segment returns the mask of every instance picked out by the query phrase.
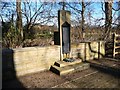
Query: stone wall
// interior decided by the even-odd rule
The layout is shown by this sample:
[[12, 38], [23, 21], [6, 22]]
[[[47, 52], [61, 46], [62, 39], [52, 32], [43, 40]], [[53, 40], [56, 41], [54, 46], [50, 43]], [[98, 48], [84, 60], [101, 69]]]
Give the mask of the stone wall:
[[59, 60], [60, 56], [60, 52], [58, 51], [60, 51], [59, 46], [52, 46], [48, 47], [28, 47], [19, 49], [15, 49], [11, 50], [9, 49], [3, 50], [2, 54], [2, 58], [3, 74], [3, 79], [5, 76], [5, 80], [7, 78], [11, 78], [12, 75], [12, 77], [15, 76], [20, 76], [30, 73], [32, 73], [44, 70], [48, 70], [52, 64], [54, 64], [55, 61]]
[[[51, 46], [47, 47], [29, 47], [17, 49], [6, 49], [2, 50], [2, 59], [3, 75], [3, 79], [6, 79], [17, 76], [21, 76], [27, 74], [36, 72], [44, 70], [49, 70], [50, 66], [54, 64], [54, 62], [60, 60], [60, 46]], [[94, 59], [99, 57], [103, 57], [101, 56], [104, 55], [104, 42], [100, 41], [102, 42], [89, 42], [83, 43], [85, 42], [78, 44], [80, 45], [72, 45], [71, 48], [71, 57], [75, 57], [74, 58], [78, 57], [82, 59], [83, 60], [89, 60]], [[98, 52], [100, 52], [100, 55], [98, 55]]]
[[77, 45], [72, 45], [71, 56], [72, 57], [78, 57], [82, 59], [83, 61], [86, 60], [91, 60], [101, 58], [105, 55], [105, 43], [102, 41], [97, 41], [99, 42], [94, 41], [92, 42], [84, 42], [80, 43]]

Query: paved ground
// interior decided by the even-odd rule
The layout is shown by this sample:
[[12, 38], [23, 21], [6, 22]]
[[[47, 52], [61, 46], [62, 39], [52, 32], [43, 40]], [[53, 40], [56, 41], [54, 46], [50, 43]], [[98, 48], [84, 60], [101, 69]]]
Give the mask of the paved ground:
[[[120, 76], [116, 76], [116, 74], [114, 75], [111, 71], [111, 75], [110, 73], [103, 72], [99, 70], [96, 69], [98, 68], [89, 68], [89, 69], [82, 71], [77, 72], [70, 74], [62, 76], [59, 76], [55, 74], [50, 71], [39, 72], [37, 73], [27, 75], [20, 77], [19, 78], [19, 79], [14, 80], [7, 82], [6, 81], [3, 85], [3, 88], [18, 88], [16, 87], [25, 88], [120, 88]], [[107, 63], [115, 64], [116, 63], [111, 61]]]

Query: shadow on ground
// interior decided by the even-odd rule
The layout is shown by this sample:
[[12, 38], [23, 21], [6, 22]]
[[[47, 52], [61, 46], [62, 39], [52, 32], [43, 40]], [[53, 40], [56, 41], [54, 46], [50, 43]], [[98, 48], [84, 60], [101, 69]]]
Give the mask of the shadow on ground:
[[[16, 75], [15, 65], [13, 55], [14, 55], [14, 51], [11, 49], [6, 49], [2, 50], [2, 86], [3, 90], [5, 88], [25, 88], [23, 84], [19, 81]], [[14, 82], [14, 84], [11, 84], [11, 82]]]
[[[85, 61], [89, 63], [90, 63], [90, 67], [95, 69], [101, 72], [105, 72], [104, 73], [112, 75], [118, 78], [120, 78], [120, 68], [119, 68], [117, 63], [115, 67], [114, 66], [110, 66], [103, 63], [100, 63], [99, 62], [99, 60], [95, 60], [95, 61], [99, 63], [92, 62], [93, 61]], [[119, 62], [120, 61], [116, 62], [119, 63]], [[110, 60], [109, 62], [111, 62]]]

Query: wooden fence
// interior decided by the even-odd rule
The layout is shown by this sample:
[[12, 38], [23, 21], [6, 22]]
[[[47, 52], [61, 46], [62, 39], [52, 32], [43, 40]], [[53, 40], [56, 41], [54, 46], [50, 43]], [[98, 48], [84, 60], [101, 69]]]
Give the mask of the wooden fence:
[[120, 56], [120, 34], [118, 34], [114, 33], [114, 44], [113, 53], [113, 57], [116, 58], [117, 54], [119, 58], [120, 58], [119, 54]]

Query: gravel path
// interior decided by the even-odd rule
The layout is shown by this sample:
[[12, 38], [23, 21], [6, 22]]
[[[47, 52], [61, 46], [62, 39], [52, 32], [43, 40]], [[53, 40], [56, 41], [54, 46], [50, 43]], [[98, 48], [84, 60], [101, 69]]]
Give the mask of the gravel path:
[[120, 88], [120, 77], [115, 76], [111, 74], [102, 72], [98, 70], [93, 68], [89, 68], [89, 69], [73, 73], [62, 76], [57, 75], [53, 73], [50, 71], [39, 72], [31, 74], [30, 74], [20, 77], [15, 80], [14, 80], [7, 82], [3, 82], [3, 88]]
[[4, 83], [3, 86], [3, 88], [120, 88], [120, 85], [117, 84], [120, 84], [118, 81], [120, 80], [120, 78], [118, 78], [114, 76], [100, 72], [96, 70], [90, 68], [90, 69], [85, 70], [83, 71], [70, 74], [62, 76], [59, 76], [55, 74], [50, 71], [39, 72], [37, 73], [27, 75], [20, 77], [19, 78], [19, 79]]

